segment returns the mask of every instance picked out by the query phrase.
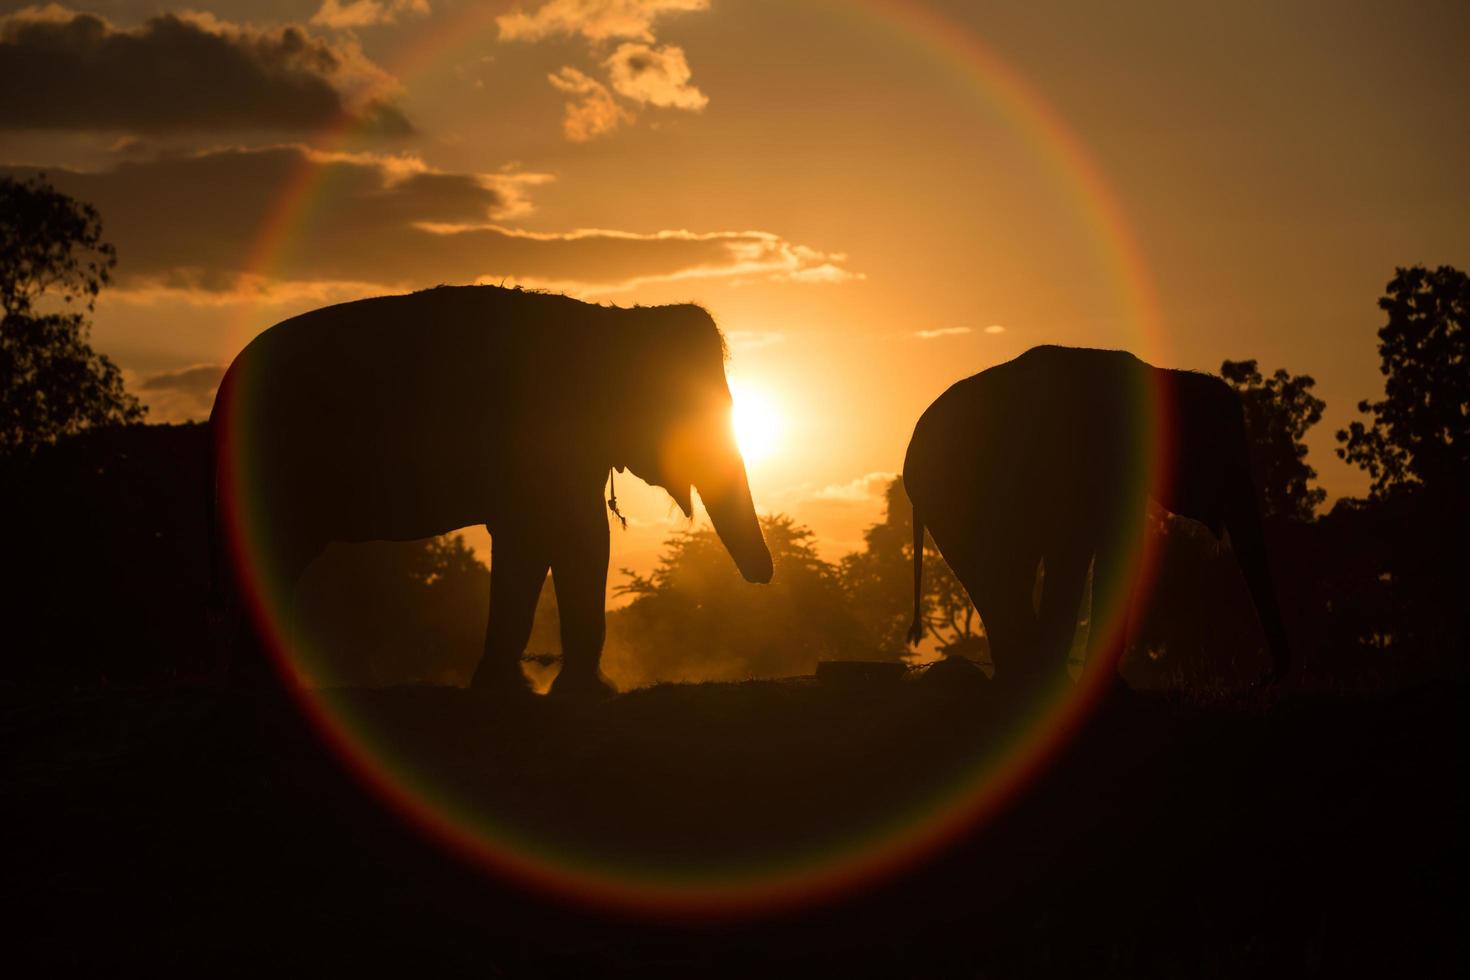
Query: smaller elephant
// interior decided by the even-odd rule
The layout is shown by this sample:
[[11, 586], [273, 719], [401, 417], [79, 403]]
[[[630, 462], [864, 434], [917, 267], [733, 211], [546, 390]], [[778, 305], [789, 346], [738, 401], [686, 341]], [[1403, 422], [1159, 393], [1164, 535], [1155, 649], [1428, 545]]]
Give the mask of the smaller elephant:
[[[1155, 368], [1127, 352], [1043, 346], [954, 384], [927, 409], [917, 423], [904, 462], [903, 479], [914, 507], [915, 617], [909, 641], [921, 639], [922, 545], [926, 528], [976, 606], [988, 634], [997, 682], [1030, 683], [1062, 672], [1078, 623], [1082, 595], [1090, 567], [1096, 604], [1126, 601], [1126, 564], [1138, 548], [1146, 499], [1151, 493], [1166, 510], [1205, 523], [1217, 536], [1226, 533], [1247, 582], [1267, 641], [1271, 677], [1283, 675], [1288, 663], [1288, 646], [1265, 549], [1256, 489], [1251, 478], [1243, 410], [1237, 394], [1219, 378], [1195, 372]], [[1169, 471], [1150, 488], [1143, 484], [1151, 412], [1162, 412], [1163, 452]], [[1039, 566], [1045, 570], [1039, 606], [1033, 601]], [[1097, 663], [1097, 629], [1090, 636], [1089, 664]]]

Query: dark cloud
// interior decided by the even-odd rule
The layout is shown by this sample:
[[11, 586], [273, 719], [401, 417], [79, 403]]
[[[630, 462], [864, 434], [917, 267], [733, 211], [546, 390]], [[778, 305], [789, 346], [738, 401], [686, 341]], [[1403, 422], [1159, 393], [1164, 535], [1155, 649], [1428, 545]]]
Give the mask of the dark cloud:
[[134, 381], [129, 379], [128, 387], [135, 392], [148, 407], [148, 416], [151, 422], [182, 422], [206, 418], [210, 413], [215, 393], [226, 368], [220, 364], [201, 364], [174, 371], [159, 373]]
[[414, 221], [457, 222], [486, 221], [505, 198], [473, 175], [431, 173], [411, 158], [319, 154], [297, 145], [254, 149], [235, 148], [122, 163], [99, 173], [49, 169], [47, 178], [67, 192], [99, 207], [107, 237], [120, 248], [120, 283], [165, 277], [178, 282], [188, 279], [205, 289], [228, 289], [240, 273], [255, 271], [253, 257], [258, 241], [293, 194], [309, 193], [309, 205], [278, 241], [285, 249], [269, 257], [290, 262], [291, 269], [274, 271], [293, 278], [373, 281], [389, 265], [414, 262], [413, 256], [393, 253], [427, 234], [413, 231]]
[[261, 281], [358, 283], [408, 288], [447, 283], [502, 280], [587, 293], [646, 281], [718, 276], [837, 282], [854, 276], [841, 268], [842, 256], [823, 253], [763, 232], [658, 232], [638, 234], [606, 230], [533, 233], [493, 223], [522, 206], [522, 185], [546, 179], [540, 174], [477, 174], [433, 172], [411, 157], [325, 154], [294, 145], [260, 149], [225, 149], [194, 155], [124, 162], [102, 172], [48, 171], [57, 187], [99, 207], [106, 236], [119, 248], [118, 282], [121, 289], [174, 288], [219, 293], [264, 287]]
[[0, 129], [96, 129], [156, 133], [172, 131], [310, 130], [337, 123], [356, 123], [392, 136], [412, 131], [404, 115], [384, 101], [394, 87], [392, 79], [370, 62], [352, 40], [323, 40], [294, 25], [263, 30], [232, 25], [203, 14], [159, 14], [135, 28], [120, 30], [98, 16], [51, 7], [27, 10], [0, 20]]
[[222, 377], [225, 369], [223, 365], [210, 364], [195, 366], [176, 371], [159, 373], [143, 379], [137, 386], [141, 391], [172, 391], [195, 396], [212, 396]]

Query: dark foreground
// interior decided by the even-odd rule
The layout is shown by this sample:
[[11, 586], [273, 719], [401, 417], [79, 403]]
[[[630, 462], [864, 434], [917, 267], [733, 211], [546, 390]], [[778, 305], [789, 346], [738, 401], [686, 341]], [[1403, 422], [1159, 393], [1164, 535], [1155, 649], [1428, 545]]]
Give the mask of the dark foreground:
[[[427, 840], [348, 775], [289, 704], [274, 696], [208, 690], [4, 695], [5, 920], [9, 963], [116, 974], [388, 971], [399, 974], [549, 975], [1212, 976], [1467, 975], [1467, 777], [1463, 687], [1434, 687], [1384, 700], [1294, 700], [1273, 705], [1198, 707], [1117, 690], [1064, 754], [999, 818], [925, 864], [864, 893], [771, 918], [699, 924], [637, 920], [561, 905], [469, 866]], [[857, 828], [965, 765], [1006, 729], [987, 693], [909, 684], [845, 691], [801, 683], [652, 688], [597, 706], [488, 701], [455, 689], [347, 691], [355, 707], [462, 794], [558, 841], [581, 841], [655, 863], [721, 868]]]

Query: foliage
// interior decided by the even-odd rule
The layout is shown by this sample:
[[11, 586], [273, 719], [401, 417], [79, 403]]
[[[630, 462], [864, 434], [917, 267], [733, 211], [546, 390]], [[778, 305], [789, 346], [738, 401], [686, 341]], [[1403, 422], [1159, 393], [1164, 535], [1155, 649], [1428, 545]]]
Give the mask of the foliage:
[[607, 673], [622, 685], [658, 680], [731, 680], [812, 673], [817, 660], [862, 657], [860, 626], [848, 607], [837, 569], [817, 556], [811, 530], [779, 515], [762, 518], [762, 527], [774, 564], [774, 577], [770, 585], [753, 585], [743, 581], [717, 535], [707, 527], [681, 533], [670, 539], [656, 569], [646, 577], [624, 569], [628, 581], [618, 591], [634, 600], [610, 617]]
[[36, 305], [45, 298], [69, 304], [82, 299], [90, 311], [101, 288], [107, 284], [116, 258], [114, 248], [101, 238], [101, 220], [93, 206], [73, 200], [36, 176], [24, 182], [0, 176], [0, 458], [31, 452], [38, 446], [96, 425], [141, 421], [145, 409], [125, 391], [119, 371], [108, 358], [93, 351], [88, 342], [89, 324], [80, 312], [39, 312]]
[[864, 550], [843, 556], [840, 563], [841, 576], [845, 592], [865, 632], [874, 638], [878, 652], [883, 657], [897, 659], [908, 653], [906, 638], [912, 607], [911, 506], [902, 492], [900, 480], [893, 480], [885, 490], [885, 519], [868, 527], [864, 534]]
[[110, 272], [116, 261], [115, 248], [102, 239], [101, 219], [95, 208], [57, 191], [40, 174], [24, 181], [0, 176], [0, 312], [6, 317], [32, 314], [37, 300], [46, 293], [70, 303], [81, 298], [90, 310], [101, 288], [110, 282]]
[[93, 351], [86, 339], [88, 331], [86, 321], [77, 313], [62, 313], [39, 316], [16, 314], [0, 319], [0, 457], [19, 455], [94, 426], [142, 421], [145, 409], [125, 391], [121, 375], [110, 359]]
[[1378, 331], [1381, 371], [1385, 376], [1385, 398], [1375, 402], [1361, 401], [1359, 411], [1372, 417], [1369, 423], [1357, 422], [1338, 434], [1340, 457], [1366, 470], [1373, 479], [1372, 493], [1377, 497], [1404, 485], [1456, 485], [1470, 476], [1470, 275], [1445, 265], [1431, 272], [1418, 266], [1399, 269], [1378, 304], [1388, 315], [1388, 322]]
[[1261, 493], [1263, 516], [1310, 520], [1327, 496], [1325, 490], [1311, 485], [1317, 476], [1315, 469], [1306, 462], [1307, 448], [1301, 441], [1305, 433], [1321, 420], [1325, 402], [1311, 394], [1316, 381], [1309, 375], [1292, 375], [1280, 368], [1269, 378], [1263, 377], [1253, 359], [1242, 361], [1223, 361], [1220, 374], [1240, 395], [1245, 413], [1253, 475]]

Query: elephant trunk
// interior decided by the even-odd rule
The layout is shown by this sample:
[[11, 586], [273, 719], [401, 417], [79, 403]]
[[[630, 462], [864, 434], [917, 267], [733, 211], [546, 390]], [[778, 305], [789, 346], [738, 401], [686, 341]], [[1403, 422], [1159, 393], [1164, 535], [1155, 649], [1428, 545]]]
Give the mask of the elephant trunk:
[[743, 461], [737, 451], [732, 462], [720, 467], [721, 472], [695, 484], [719, 537], [734, 560], [743, 577], [750, 583], [769, 584], [773, 574], [772, 559], [764, 538], [754, 506]]
[[1254, 488], [1247, 479], [1244, 494], [1239, 495], [1226, 522], [1232, 548], [1246, 580], [1263, 629], [1271, 661], [1272, 679], [1280, 679], [1288, 669], [1290, 656], [1287, 638], [1266, 550], [1262, 518], [1255, 500]]

